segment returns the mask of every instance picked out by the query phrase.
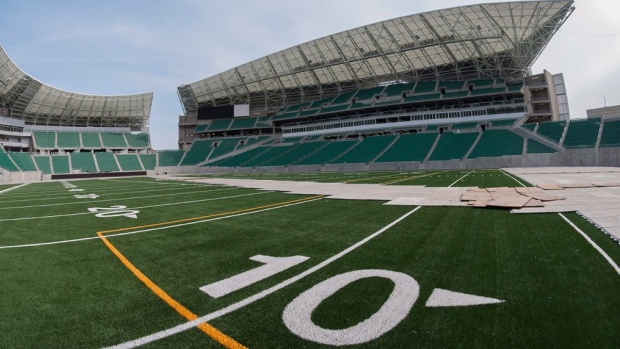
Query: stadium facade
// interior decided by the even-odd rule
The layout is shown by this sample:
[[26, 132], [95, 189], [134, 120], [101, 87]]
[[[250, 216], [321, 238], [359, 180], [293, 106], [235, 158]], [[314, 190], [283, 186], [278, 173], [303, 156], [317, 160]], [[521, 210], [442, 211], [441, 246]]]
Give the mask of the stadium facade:
[[[153, 97], [152, 93], [110, 96], [81, 94], [62, 90], [43, 83], [20, 69], [9, 57], [2, 46], [0, 46], [0, 175], [4, 174], [4, 181], [40, 179], [53, 174], [55, 164], [59, 174], [77, 174], [95, 172], [103, 173], [119, 171], [123, 162], [130, 171], [144, 171], [143, 165], [138, 166], [137, 153], [150, 153], [151, 149], [148, 125]], [[119, 161], [116, 154], [123, 155]]]
[[110, 97], [75, 94], [48, 87], [22, 72], [1, 51], [0, 84], [0, 144], [0, 183], [15, 179], [13, 174], [37, 173], [41, 178], [141, 171], [154, 174], [221, 172], [280, 172], [347, 171], [552, 166], [620, 166], [620, 116], [570, 119], [565, 82], [561, 74], [532, 74], [531, 67], [557, 31], [574, 11], [573, 0], [551, 0], [496, 3], [471, 5], [406, 16], [360, 27], [300, 44], [178, 88], [178, 94], [184, 113], [179, 117], [178, 150], [152, 152], [148, 133], [135, 134], [128, 131], [146, 130], [152, 94]]

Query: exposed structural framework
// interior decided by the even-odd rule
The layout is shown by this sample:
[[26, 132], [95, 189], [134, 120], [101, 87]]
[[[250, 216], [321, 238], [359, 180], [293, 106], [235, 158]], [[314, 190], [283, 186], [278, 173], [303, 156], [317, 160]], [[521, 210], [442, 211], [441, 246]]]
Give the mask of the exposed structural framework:
[[132, 95], [108, 96], [87, 95], [61, 90], [44, 84], [21, 70], [8, 56], [1, 45], [0, 48], [0, 107], [10, 111], [7, 116], [14, 119], [23, 120], [26, 124], [33, 125], [86, 127], [142, 127], [148, 124], [153, 96], [152, 92]]
[[345, 92], [392, 82], [409, 82], [429, 80], [465, 80], [475, 78], [523, 78], [552, 37], [574, 10], [573, 0], [549, 0], [483, 4], [459, 7], [406, 16], [357, 28], [310, 41], [258, 59], [216, 75], [178, 88], [179, 97], [186, 115], [194, 114], [199, 107], [249, 103], [252, 111], [268, 111], [282, 105], [321, 99]]

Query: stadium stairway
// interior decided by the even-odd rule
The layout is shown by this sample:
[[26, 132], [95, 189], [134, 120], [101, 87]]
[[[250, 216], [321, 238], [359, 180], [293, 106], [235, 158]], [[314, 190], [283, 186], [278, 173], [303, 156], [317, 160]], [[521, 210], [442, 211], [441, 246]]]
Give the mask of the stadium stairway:
[[546, 137], [542, 137], [535, 132], [538, 128], [538, 123], [532, 131], [528, 127], [522, 126], [510, 129], [515, 133], [527, 139], [532, 139], [545, 146], [555, 150], [556, 151], [563, 151], [566, 149], [559, 144], [554, 142], [550, 139]]
[[264, 139], [259, 139], [258, 142], [250, 144], [251, 145], [244, 146], [240, 148], [239, 145], [231, 152], [217, 156], [212, 158], [208, 158], [204, 161], [198, 164], [198, 166], [209, 166], [209, 164], [221, 160], [238, 155], [245, 152], [256, 148], [273, 140], [271, 137], [268, 137]]

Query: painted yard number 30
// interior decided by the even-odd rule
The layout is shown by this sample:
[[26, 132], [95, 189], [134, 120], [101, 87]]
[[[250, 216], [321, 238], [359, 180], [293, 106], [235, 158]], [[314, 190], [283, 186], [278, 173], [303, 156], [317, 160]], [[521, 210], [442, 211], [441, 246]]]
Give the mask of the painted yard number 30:
[[[368, 269], [348, 272], [334, 276], [319, 283], [302, 293], [285, 307], [282, 317], [284, 324], [291, 332], [304, 339], [323, 344], [332, 345], [348, 345], [365, 343], [378, 338], [396, 326], [407, 316], [419, 295], [419, 285], [417, 281], [407, 274], [385, 270]], [[339, 290], [353, 282], [370, 277], [379, 277], [390, 279], [395, 285], [390, 295], [380, 309], [367, 319], [353, 326], [343, 329], [335, 330], [322, 328], [314, 323], [311, 318], [312, 313], [321, 303]], [[257, 255], [249, 259], [265, 264], [258, 267], [223, 280], [202, 287], [199, 289], [214, 298], [221, 297], [281, 272], [309, 259], [303, 256], [283, 257], [276, 257]], [[464, 294], [447, 290], [435, 289], [426, 304], [427, 307], [457, 306], [498, 303], [503, 301], [496, 299]]]

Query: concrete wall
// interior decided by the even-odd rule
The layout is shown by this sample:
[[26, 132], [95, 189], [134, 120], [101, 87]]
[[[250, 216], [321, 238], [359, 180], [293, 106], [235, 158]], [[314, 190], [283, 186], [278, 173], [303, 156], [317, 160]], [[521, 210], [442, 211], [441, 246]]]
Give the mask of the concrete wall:
[[0, 175], [0, 184], [25, 183], [39, 182], [45, 179], [41, 172], [35, 171], [37, 172], [5, 172]]

